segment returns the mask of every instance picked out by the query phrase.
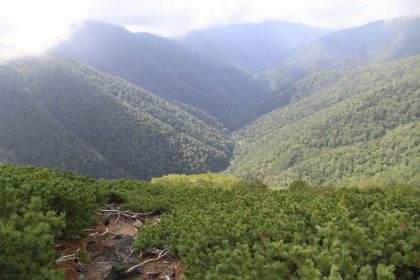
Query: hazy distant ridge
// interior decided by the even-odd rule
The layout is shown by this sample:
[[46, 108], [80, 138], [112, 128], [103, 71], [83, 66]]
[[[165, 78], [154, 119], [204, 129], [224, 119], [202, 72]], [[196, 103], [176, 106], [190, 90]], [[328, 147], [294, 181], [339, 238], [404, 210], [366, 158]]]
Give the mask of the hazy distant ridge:
[[254, 117], [251, 113], [252, 107], [256, 104], [266, 95], [266, 91], [253, 77], [238, 69], [224, 66], [208, 57], [199, 54], [185, 48], [175, 41], [145, 33], [131, 33], [122, 27], [96, 22], [85, 22], [83, 26], [70, 40], [57, 47], [53, 52], [71, 57], [105, 72], [125, 79], [162, 97], [194, 106], [203, 110], [216, 117], [225, 125], [231, 128], [235, 128], [245, 123]]
[[211, 28], [207, 30], [199, 31], [193, 31], [177, 39], [185, 46], [196, 51], [210, 56], [229, 65], [235, 66], [253, 74], [257, 74], [264, 70], [269, 69], [273, 62], [277, 60], [288, 51], [318, 38], [331, 32], [332, 30], [314, 27], [298, 23], [292, 23], [277, 21], [267, 21], [262, 23], [253, 23], [235, 24]]
[[334, 32], [294, 50], [285, 55], [275, 63], [277, 66], [259, 76], [259, 80], [272, 90], [282, 89], [303, 78], [309, 75], [320, 71], [345, 70], [349, 70], [359, 66], [376, 63], [382, 63], [411, 56], [420, 53], [420, 16], [411, 16], [373, 22], [365, 25], [349, 29], [342, 30]]

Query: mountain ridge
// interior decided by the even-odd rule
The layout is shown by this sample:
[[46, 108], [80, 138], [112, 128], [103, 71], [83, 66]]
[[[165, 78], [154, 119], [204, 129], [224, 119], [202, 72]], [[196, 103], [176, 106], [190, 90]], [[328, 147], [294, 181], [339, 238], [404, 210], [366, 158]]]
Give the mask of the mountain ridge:
[[224, 66], [207, 57], [189, 50], [172, 40], [145, 33], [132, 33], [122, 27], [97, 22], [87, 21], [73, 36], [70, 40], [56, 47], [52, 52], [58, 54], [68, 56], [91, 66], [99, 70], [125, 79], [162, 97], [194, 106], [216, 117], [226, 126], [232, 129], [239, 127], [256, 116], [248, 114], [254, 105], [260, 102], [260, 98], [268, 93], [253, 77], [238, 69]]
[[[414, 171], [418, 152], [415, 140], [420, 137], [410, 130], [417, 129], [415, 108], [419, 107], [417, 84], [409, 78], [417, 73], [417, 55], [403, 60], [392, 54], [405, 56], [417, 51], [417, 45], [405, 46], [406, 41], [418, 40], [417, 31], [410, 33], [410, 28], [418, 25], [419, 17], [385, 21], [389, 25], [381, 36], [386, 39], [364, 46], [364, 54], [349, 54], [352, 48], [337, 50], [338, 56], [319, 54], [319, 49], [309, 47], [326, 39], [318, 40], [291, 52], [295, 55], [308, 50], [299, 60], [287, 65], [285, 69], [302, 62], [303, 76], [298, 78], [293, 72], [281, 76], [286, 86], [271, 93], [254, 91], [256, 82], [247, 83], [252, 77], [239, 70], [224, 67], [210, 58], [186, 49], [175, 41], [145, 33], [131, 33], [122, 27], [96, 23], [85, 28], [88, 35], [98, 27], [97, 38], [86, 38], [86, 34], [79, 34], [81, 40], [72, 41], [70, 49], [83, 51], [89, 43], [88, 49], [93, 52], [116, 34], [112, 45], [100, 49], [101, 55], [84, 54], [110, 68], [115, 65], [138, 77], [142, 73], [156, 77], [149, 80], [150, 84], [160, 84], [161, 94], [183, 94], [199, 103], [203, 103], [202, 95], [212, 99], [213, 104], [225, 104], [218, 111], [226, 111], [224, 117], [235, 115], [234, 121], [221, 122], [221, 116], [205, 102], [206, 111], [180, 100], [156, 95], [120, 78], [106, 74], [72, 59], [53, 55], [44, 60], [25, 60], [0, 67], [1, 126], [4, 132], [0, 140], [0, 161], [24, 164], [33, 164], [72, 170], [95, 177], [116, 178], [126, 177], [146, 179], [171, 173], [197, 174], [203, 172], [219, 172], [226, 169], [232, 159], [233, 140], [237, 142], [234, 152], [233, 165], [226, 171], [245, 179], [261, 178], [275, 185], [286, 186], [300, 175], [312, 184], [370, 183], [369, 178], [376, 181], [379, 175], [390, 180], [389, 176], [415, 182], [418, 176]], [[345, 43], [369, 30], [381, 28], [384, 22], [380, 21], [358, 28], [330, 33], [327, 38], [346, 37]], [[401, 156], [396, 159], [390, 158], [386, 152], [379, 154], [371, 151], [375, 147], [387, 145], [387, 134], [396, 135]], [[359, 166], [376, 171], [370, 175], [362, 174]], [[388, 64], [369, 64], [377, 61], [398, 59]], [[385, 167], [378, 167], [371, 159], [384, 161]], [[367, 163], [360, 163], [351, 155], [352, 151]], [[391, 40], [385, 36], [389, 30], [396, 30]], [[351, 177], [345, 166], [358, 171]], [[139, 56], [131, 61], [131, 51], [139, 52]], [[192, 96], [190, 90], [194, 81], [198, 84]], [[325, 168], [318, 173], [312, 171], [313, 166]], [[152, 66], [142, 67], [141, 62], [149, 61]], [[133, 63], [131, 69], [123, 67], [127, 62]], [[306, 58], [315, 59], [313, 63], [305, 64]], [[209, 81], [203, 73], [213, 73]], [[109, 61], [103, 59], [105, 54], [111, 54]], [[180, 90], [179, 85], [185, 85], [186, 91]], [[406, 168], [399, 163], [406, 160]], [[356, 113], [364, 118], [355, 118]], [[201, 65], [205, 70], [195, 68]], [[363, 145], [370, 148], [362, 150]], [[408, 145], [412, 152], [410, 157]]]
[[[354, 183], [361, 184], [368, 183], [372, 180], [385, 181], [394, 176], [418, 184], [420, 179], [418, 174], [419, 158], [419, 142], [418, 127], [420, 106], [419, 83], [420, 55], [383, 64], [365, 66], [341, 73], [327, 72], [317, 73], [298, 82], [295, 87], [296, 94], [304, 94], [300, 99], [261, 117], [238, 132], [236, 137], [241, 140], [241, 145], [236, 145], [234, 153], [235, 161], [226, 173], [250, 180], [257, 177], [272, 185], [285, 186], [295, 179], [303, 179], [315, 185], [322, 184], [331, 184], [340, 185]], [[394, 147], [389, 143], [380, 140], [388, 133], [397, 136], [399, 156], [395, 159], [385, 157], [386, 152], [382, 155], [373, 153], [374, 149]], [[359, 162], [352, 155], [357, 153], [361, 157], [365, 153], [372, 155], [366, 163]], [[373, 168], [372, 160], [385, 160], [387, 173], [378, 166]], [[397, 175], [405, 169], [412, 175], [406, 177]], [[377, 172], [385, 172], [386, 176], [378, 177]], [[405, 133], [399, 134], [394, 131], [401, 125], [400, 131]], [[333, 162], [328, 156], [330, 152], [335, 156]], [[376, 170], [370, 175], [364, 172], [371, 169]], [[368, 143], [369, 149], [363, 149], [364, 142]], [[354, 158], [355, 162], [347, 162], [348, 158]], [[306, 91], [307, 87], [312, 88], [312, 93]], [[315, 159], [323, 158], [322, 164]], [[354, 182], [349, 177], [350, 173], [353, 177]], [[407, 166], [400, 166], [403, 161]], [[347, 151], [340, 153], [341, 148]], [[413, 152], [406, 153], [407, 149]]]
[[332, 31], [328, 29], [309, 26], [301, 23], [293, 23], [278, 21], [266, 21], [261, 23], [241, 23], [215, 27], [200, 31], [192, 31], [177, 39], [181, 44], [193, 50], [210, 56], [228, 65], [234, 66], [244, 70], [252, 74], [257, 74], [266, 69], [275, 61], [288, 51], [299, 46], [318, 38]]
[[[2, 92], [2, 115], [1, 128], [6, 134], [0, 140], [0, 148], [3, 152], [1, 156], [22, 164], [33, 164], [72, 170], [95, 177], [116, 178], [127, 177], [141, 179], [149, 179], [153, 177], [176, 172], [184, 173], [214, 171], [225, 168], [229, 161], [231, 150], [231, 143], [228, 137], [228, 131], [210, 117], [202, 113], [203, 121], [191, 115], [179, 107], [121, 79], [105, 74], [67, 58], [54, 56], [40, 59], [25, 60], [3, 67], [1, 84]], [[14, 87], [15, 91], [3, 90], [7, 87]], [[16, 161], [11, 155], [14, 150]], [[10, 75], [15, 79], [9, 80]], [[215, 126], [209, 126], [213, 122]]]
[[276, 63], [277, 67], [263, 73], [257, 78], [267, 87], [274, 91], [283, 89], [297, 81], [309, 75], [319, 71], [350, 70], [356, 67], [369, 64], [386, 62], [411, 56], [420, 53], [420, 34], [418, 26], [420, 26], [420, 16], [409, 16], [377, 21], [349, 29], [340, 30], [329, 34], [321, 38], [294, 50], [285, 55]]

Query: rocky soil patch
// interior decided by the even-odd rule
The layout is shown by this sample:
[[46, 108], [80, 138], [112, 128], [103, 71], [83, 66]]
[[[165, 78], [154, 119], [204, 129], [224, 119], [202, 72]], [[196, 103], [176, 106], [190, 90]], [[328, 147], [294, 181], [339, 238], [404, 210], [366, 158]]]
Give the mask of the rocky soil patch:
[[103, 279], [108, 280], [163, 279], [170, 280], [183, 279], [182, 268], [177, 257], [171, 256], [167, 249], [161, 250], [156, 250], [146, 256], [140, 255], [136, 255], [132, 247], [133, 242], [136, 240], [138, 231], [140, 230], [147, 219], [155, 223], [159, 221], [159, 217], [151, 213], [133, 213], [126, 211], [119, 211], [119, 205], [108, 205], [106, 209], [98, 210], [95, 218], [99, 221], [98, 225], [86, 231], [90, 233], [88, 237], [76, 243], [70, 243], [60, 244], [56, 246], [62, 255], [57, 261], [57, 267], [63, 267], [67, 270], [65, 276], [66, 280], [96, 280]]

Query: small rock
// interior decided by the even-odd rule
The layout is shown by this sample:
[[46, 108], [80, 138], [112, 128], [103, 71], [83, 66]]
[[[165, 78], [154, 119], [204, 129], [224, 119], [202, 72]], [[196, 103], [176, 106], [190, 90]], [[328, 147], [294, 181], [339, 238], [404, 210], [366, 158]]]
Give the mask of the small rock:
[[86, 250], [89, 252], [94, 252], [98, 250], [98, 243], [95, 241], [89, 241], [87, 245], [86, 246]]
[[137, 220], [133, 223], [133, 226], [139, 230], [140, 230], [143, 224], [141, 221]]
[[111, 220], [113, 217], [113, 215], [107, 215], [106, 217], [105, 215], [104, 221], [104, 225], [109, 225]]
[[130, 278], [134, 276], [138, 276], [144, 274], [143, 270], [139, 267], [136, 268], [132, 271], [128, 272], [129, 269], [134, 266], [138, 264], [134, 262], [130, 262], [132, 263], [124, 264], [118, 264], [113, 266], [110, 270], [106, 272], [104, 280], [125, 280]]
[[[109, 262], [120, 263], [132, 255], [132, 243], [134, 242], [134, 238], [130, 235], [117, 235], [115, 239], [115, 236], [113, 240], [115, 244], [111, 247], [105, 248], [104, 246], [104, 252], [102, 260], [104, 262]], [[94, 257], [95, 258], [99, 256], [99, 254]]]
[[113, 239], [113, 240], [117, 240], [122, 239], [124, 235], [122, 234], [117, 234]]
[[121, 235], [122, 236], [116, 235], [120, 237], [116, 238], [114, 236], [115, 243], [123, 247], [131, 247], [133, 242], [134, 242], [134, 238], [130, 235]]
[[93, 264], [91, 270], [92, 271], [97, 271], [99, 268], [97, 264]]

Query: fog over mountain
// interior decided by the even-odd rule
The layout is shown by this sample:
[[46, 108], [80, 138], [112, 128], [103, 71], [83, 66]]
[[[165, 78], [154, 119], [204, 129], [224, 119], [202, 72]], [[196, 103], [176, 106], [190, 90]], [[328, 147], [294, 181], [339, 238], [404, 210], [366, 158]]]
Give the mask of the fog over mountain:
[[257, 74], [273, 65], [273, 61], [277, 60], [288, 51], [318, 38], [331, 32], [329, 29], [312, 27], [304, 24], [290, 23], [278, 21], [269, 21], [257, 24], [251, 23], [230, 25], [212, 28], [201, 31], [193, 31], [177, 39], [185, 46], [196, 51], [210, 56], [228, 65], [235, 66], [244, 70], [252, 74]]

